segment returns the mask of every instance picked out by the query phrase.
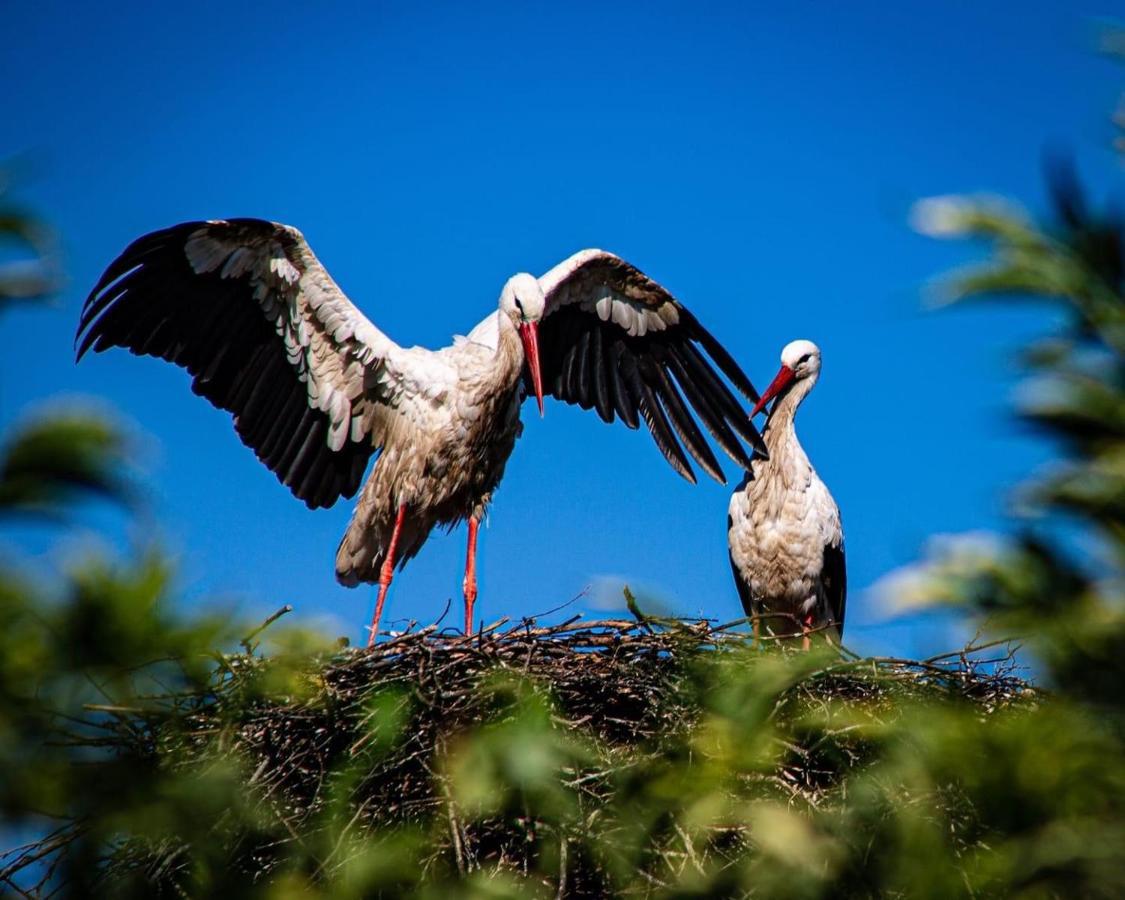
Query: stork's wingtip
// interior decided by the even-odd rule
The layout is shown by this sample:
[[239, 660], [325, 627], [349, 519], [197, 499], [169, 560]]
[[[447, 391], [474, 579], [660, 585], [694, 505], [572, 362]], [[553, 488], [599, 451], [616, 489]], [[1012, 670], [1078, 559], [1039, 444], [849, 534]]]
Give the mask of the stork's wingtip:
[[94, 346], [97, 341], [97, 335], [91, 330], [86, 330], [77, 332], [74, 340], [75, 352], [75, 364], [79, 363], [87, 353]]
[[697, 478], [692, 468], [681, 461], [670, 461], [675, 472], [692, 485], [697, 485]]
[[727, 480], [723, 470], [716, 465], [711, 465], [700, 465], [709, 478], [721, 485], [727, 485]]

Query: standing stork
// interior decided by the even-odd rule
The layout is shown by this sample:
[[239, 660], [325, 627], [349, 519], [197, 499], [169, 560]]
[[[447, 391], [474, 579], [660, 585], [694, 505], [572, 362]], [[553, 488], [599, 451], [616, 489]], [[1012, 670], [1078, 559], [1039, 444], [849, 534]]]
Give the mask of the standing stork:
[[834, 630], [837, 638], [842, 637], [846, 598], [846, 574], [843, 535], [839, 510], [829, 491], [817, 475], [796, 436], [794, 419], [797, 408], [816, 384], [821, 366], [821, 350], [809, 340], [796, 340], [782, 350], [780, 371], [753, 408], [751, 418], [776, 397], [762, 434], [769, 457], [755, 459], [748, 474], [732, 496], [728, 514], [728, 540], [732, 570], [745, 612], [755, 618], [755, 634], [763, 624], [769, 634], [784, 637], [804, 635], [804, 647], [809, 648], [808, 634], [815, 630]]
[[[85, 302], [76, 339], [78, 357], [115, 346], [174, 362], [190, 372], [194, 392], [233, 414], [236, 433], [294, 494], [311, 508], [326, 507], [359, 490], [370, 456], [379, 454], [336, 555], [336, 576], [342, 584], [379, 583], [370, 639], [374, 643], [393, 572], [416, 554], [435, 525], [450, 527], [468, 519], [468, 545], [464, 581], [466, 633], [471, 630], [477, 589], [475, 563], [478, 526], [521, 431], [519, 408], [528, 389], [534, 393], [542, 415], [544, 392], [635, 429], [642, 418], [666, 459], [681, 476], [695, 482], [685, 449], [711, 477], [724, 482], [722, 473], [688, 406], [721, 448], [744, 469], [751, 461], [738, 437], [762, 451], [761, 438], [712, 363], [753, 403], [758, 393], [728, 353], [673, 296], [637, 269], [604, 250], [582, 250], [538, 278], [522, 272], [506, 281], [496, 310], [452, 345], [436, 351], [396, 345], [349, 301], [295, 228], [254, 218], [185, 223], [138, 238], [108, 267]], [[427, 279], [414, 301], [423, 304], [436, 282]]]

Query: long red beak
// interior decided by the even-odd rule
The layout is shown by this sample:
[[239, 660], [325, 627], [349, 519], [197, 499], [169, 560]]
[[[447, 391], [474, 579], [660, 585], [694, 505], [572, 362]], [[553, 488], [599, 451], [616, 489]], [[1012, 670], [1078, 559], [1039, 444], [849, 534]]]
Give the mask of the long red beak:
[[773, 380], [761, 396], [750, 415], [750, 419], [758, 414], [766, 405], [770, 401], [792, 382], [795, 376], [794, 370], [783, 365]]
[[544, 412], [542, 380], [539, 357], [537, 334], [538, 325], [534, 322], [529, 322], [521, 325], [519, 329], [521, 338], [524, 346], [527, 363], [531, 375], [539, 411], [542, 418]]

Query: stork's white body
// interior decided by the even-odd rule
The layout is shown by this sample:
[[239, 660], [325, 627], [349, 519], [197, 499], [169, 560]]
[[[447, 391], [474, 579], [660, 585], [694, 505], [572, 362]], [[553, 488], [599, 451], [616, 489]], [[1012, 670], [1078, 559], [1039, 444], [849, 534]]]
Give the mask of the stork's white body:
[[794, 425], [795, 410], [816, 382], [819, 371], [819, 351], [807, 340], [788, 345], [782, 364], [791, 367], [806, 352], [816, 365], [803, 377], [798, 373], [787, 391], [779, 395], [762, 433], [770, 457], [753, 461], [751, 470], [731, 497], [728, 513], [728, 540], [732, 570], [746, 613], [757, 617], [761, 630], [775, 635], [796, 634], [815, 629], [842, 631], [846, 586], [843, 556], [843, 534], [838, 506], [812, 466], [797, 437]]
[[346, 586], [375, 580], [386, 553], [400, 506], [414, 512], [404, 520], [394, 560], [399, 567], [416, 554], [435, 525], [451, 527], [470, 517], [481, 518], [500, 480], [523, 425], [520, 420], [521, 382], [524, 354], [517, 331], [508, 319], [495, 311], [465, 338], [433, 354], [428, 366], [447, 370], [440, 376], [450, 384], [448, 392], [406, 399], [391, 415], [386, 443], [366, 483], [336, 557], [337, 578]]

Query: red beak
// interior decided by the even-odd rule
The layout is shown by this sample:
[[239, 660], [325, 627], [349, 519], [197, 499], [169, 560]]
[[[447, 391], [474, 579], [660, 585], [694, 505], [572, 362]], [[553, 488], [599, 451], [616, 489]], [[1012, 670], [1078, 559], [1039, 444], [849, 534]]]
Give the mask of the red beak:
[[542, 382], [539, 357], [537, 334], [538, 325], [534, 322], [529, 322], [521, 325], [519, 329], [525, 352], [528, 367], [531, 375], [539, 411], [542, 418], [544, 412]]
[[758, 414], [765, 406], [771, 400], [791, 383], [795, 376], [794, 370], [783, 365], [773, 380], [761, 396], [750, 415], [750, 419]]

